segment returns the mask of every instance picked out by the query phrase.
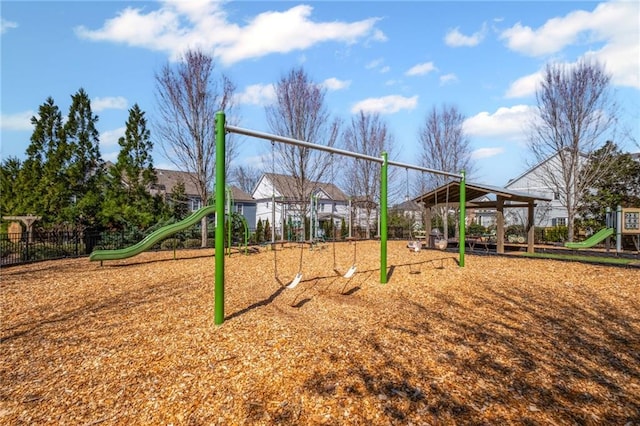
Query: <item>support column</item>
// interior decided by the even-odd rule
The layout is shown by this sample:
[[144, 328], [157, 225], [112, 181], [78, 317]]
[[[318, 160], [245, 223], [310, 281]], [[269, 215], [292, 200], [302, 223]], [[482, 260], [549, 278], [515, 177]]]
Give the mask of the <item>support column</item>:
[[534, 205], [533, 201], [529, 201], [528, 206], [527, 229], [527, 253], [534, 253], [535, 234], [534, 215]]
[[466, 232], [466, 183], [465, 172], [461, 171], [462, 178], [460, 182], [459, 188], [460, 192], [459, 199], [459, 212], [460, 216], [459, 221], [459, 267], [464, 267], [465, 263]]
[[224, 268], [225, 258], [224, 254], [225, 238], [224, 222], [225, 214], [225, 133], [225, 116], [224, 112], [217, 112], [215, 116], [216, 140], [216, 178], [215, 189], [216, 217], [215, 240], [215, 280], [214, 299], [215, 303], [214, 314], [214, 322], [217, 326], [224, 322]]
[[382, 156], [383, 161], [381, 169], [381, 182], [380, 205], [380, 218], [379, 222], [380, 230], [380, 269], [381, 267], [380, 276], [380, 282], [383, 284], [387, 283], [388, 279], [387, 274], [387, 235], [388, 231], [387, 226], [387, 197], [388, 157], [387, 153], [383, 151]]
[[497, 224], [496, 236], [497, 240], [496, 245], [496, 249], [497, 253], [504, 253], [504, 217], [504, 200], [501, 196], [497, 196], [496, 217], [496, 226]]

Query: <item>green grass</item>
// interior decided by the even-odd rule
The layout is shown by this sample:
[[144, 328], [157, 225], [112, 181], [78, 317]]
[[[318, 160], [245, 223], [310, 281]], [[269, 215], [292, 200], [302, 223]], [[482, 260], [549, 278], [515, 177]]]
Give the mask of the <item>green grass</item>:
[[567, 254], [543, 253], [522, 253], [521, 255], [526, 257], [552, 259], [560, 260], [577, 261], [591, 263], [622, 265], [629, 265], [635, 263], [639, 263], [637, 259], [597, 256], [590, 256]]

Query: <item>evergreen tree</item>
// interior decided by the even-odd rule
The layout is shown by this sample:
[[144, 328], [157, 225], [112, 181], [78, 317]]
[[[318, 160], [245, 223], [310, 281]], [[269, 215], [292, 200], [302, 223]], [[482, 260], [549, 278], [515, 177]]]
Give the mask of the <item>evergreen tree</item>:
[[188, 211], [188, 199], [186, 193], [185, 184], [183, 180], [178, 180], [174, 186], [170, 195], [169, 203], [171, 206], [171, 212], [173, 217], [178, 221], [186, 218]]
[[259, 219], [256, 226], [256, 230], [254, 235], [254, 239], [256, 243], [262, 243], [264, 240], [264, 233], [263, 224], [261, 219]]
[[18, 208], [20, 213], [41, 215], [45, 224], [58, 222], [60, 213], [70, 205], [71, 196], [66, 173], [69, 164], [70, 156], [69, 147], [66, 143], [61, 114], [53, 99], [49, 97], [39, 108], [38, 115], [31, 118], [34, 129], [26, 151], [27, 157], [21, 170], [20, 177], [19, 191], [21, 195], [21, 201]]
[[99, 133], [96, 127], [98, 116], [92, 113], [90, 100], [86, 92], [82, 88], [72, 97], [72, 101], [64, 131], [71, 155], [67, 176], [70, 189], [72, 193], [73, 205], [66, 215], [66, 220], [75, 221], [88, 225], [95, 224], [99, 213], [102, 196], [100, 190], [104, 179], [103, 164], [99, 148]]
[[118, 142], [121, 148], [116, 164], [118, 169], [122, 170], [122, 179], [130, 198], [136, 198], [145, 197], [149, 194], [148, 189], [150, 185], [157, 182], [157, 178], [153, 166], [153, 161], [151, 155], [153, 148], [153, 144], [150, 137], [150, 132], [147, 128], [147, 121], [144, 113], [136, 103], [129, 111], [129, 118], [127, 122], [125, 136], [120, 138]]
[[581, 215], [587, 220], [591, 219], [599, 225], [605, 225], [605, 216], [607, 207], [614, 211], [618, 205], [625, 207], [640, 206], [640, 162], [634, 160], [630, 154], [621, 152], [614, 142], [608, 141], [603, 147], [597, 150], [592, 154], [586, 168], [600, 168], [608, 171], [599, 175], [588, 189], [583, 194], [579, 208]]
[[0, 198], [0, 216], [20, 214], [19, 207], [20, 200], [22, 196], [19, 189], [20, 181], [20, 174], [22, 165], [20, 160], [14, 157], [10, 157], [0, 162], [0, 194], [2, 195]]
[[264, 240], [267, 241], [271, 241], [272, 239], [271, 232], [271, 227], [268, 219], [266, 219], [264, 223]]
[[347, 226], [344, 218], [341, 218], [341, 232], [340, 234], [342, 239], [344, 239], [348, 237], [349, 235], [348, 227]]
[[157, 180], [151, 156], [153, 146], [144, 113], [137, 104], [130, 109], [125, 134], [118, 142], [121, 148], [115, 165], [108, 172], [109, 188], [106, 205], [103, 209], [103, 219], [111, 224], [118, 223], [132, 227], [146, 228], [158, 219], [156, 212], [157, 204], [148, 190]]

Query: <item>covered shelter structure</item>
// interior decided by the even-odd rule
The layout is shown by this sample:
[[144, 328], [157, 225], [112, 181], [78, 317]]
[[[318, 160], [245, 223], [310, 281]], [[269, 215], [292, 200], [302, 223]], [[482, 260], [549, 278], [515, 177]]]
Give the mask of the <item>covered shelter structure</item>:
[[[496, 209], [496, 253], [504, 253], [504, 241], [505, 233], [504, 208], [527, 208], [527, 222], [526, 226], [527, 236], [527, 252], [534, 253], [534, 210], [537, 201], [551, 201], [551, 199], [540, 195], [526, 193], [488, 185], [465, 182], [466, 196], [466, 209]], [[441, 206], [446, 203], [453, 208], [458, 208], [458, 202], [452, 202], [448, 200], [460, 200], [460, 182], [452, 181], [413, 199], [425, 207], [427, 214], [426, 221], [427, 233], [431, 233], [431, 207]], [[497, 199], [488, 201], [476, 201], [480, 199], [493, 193]]]

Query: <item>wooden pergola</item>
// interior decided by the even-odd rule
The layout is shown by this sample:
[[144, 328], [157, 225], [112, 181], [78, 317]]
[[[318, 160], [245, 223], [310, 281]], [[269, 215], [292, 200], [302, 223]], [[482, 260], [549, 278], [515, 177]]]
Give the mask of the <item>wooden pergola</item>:
[[[527, 252], [534, 253], [534, 210], [536, 201], [551, 201], [551, 199], [543, 196], [521, 192], [493, 186], [466, 182], [465, 188], [466, 192], [466, 209], [496, 209], [496, 253], [504, 253], [504, 208], [527, 208]], [[424, 205], [427, 212], [426, 230], [429, 234], [431, 230], [431, 207], [448, 205], [453, 208], [458, 208], [460, 196], [460, 182], [452, 181], [414, 199], [415, 201]], [[476, 201], [477, 199], [490, 194], [495, 194], [497, 200], [485, 201]]]

